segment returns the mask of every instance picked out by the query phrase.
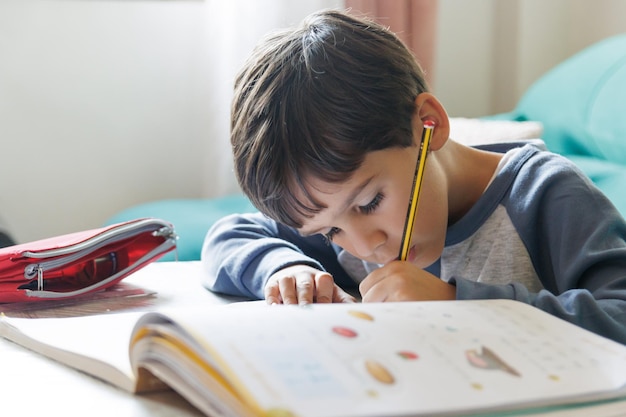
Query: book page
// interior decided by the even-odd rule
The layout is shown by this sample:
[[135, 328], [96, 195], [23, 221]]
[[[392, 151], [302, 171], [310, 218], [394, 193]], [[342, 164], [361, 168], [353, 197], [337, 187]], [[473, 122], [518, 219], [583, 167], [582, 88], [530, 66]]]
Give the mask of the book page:
[[348, 416], [453, 415], [569, 403], [617, 396], [626, 386], [626, 347], [572, 325], [525, 304], [507, 300], [424, 302], [257, 307], [253, 309], [228, 307], [206, 316], [201, 310], [188, 312], [181, 310], [167, 313], [198, 340], [239, 390], [243, 397], [270, 415], [327, 416]]
[[81, 317], [63, 318], [48, 318], [34, 319], [1, 317], [0, 322], [0, 335], [21, 345], [60, 362], [97, 377], [130, 392], [135, 392], [135, 379], [131, 369], [128, 352], [128, 348], [131, 332], [136, 320], [143, 313], [120, 313]]

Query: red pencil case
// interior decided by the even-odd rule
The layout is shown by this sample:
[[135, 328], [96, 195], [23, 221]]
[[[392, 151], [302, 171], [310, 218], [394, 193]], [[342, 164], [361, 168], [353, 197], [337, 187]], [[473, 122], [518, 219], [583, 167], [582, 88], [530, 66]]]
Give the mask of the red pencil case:
[[102, 228], [79, 232], [12, 246], [0, 249], [0, 303], [74, 298], [108, 288], [139, 269], [159, 258], [176, 247], [177, 238], [173, 225], [161, 219], [149, 218], [142, 218], [112, 225]]

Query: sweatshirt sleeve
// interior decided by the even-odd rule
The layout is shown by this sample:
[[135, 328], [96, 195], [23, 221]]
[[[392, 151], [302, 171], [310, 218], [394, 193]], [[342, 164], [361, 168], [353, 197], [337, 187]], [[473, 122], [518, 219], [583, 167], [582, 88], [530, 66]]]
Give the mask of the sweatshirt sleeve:
[[528, 250], [536, 271], [545, 289], [534, 293], [518, 283], [499, 285], [488, 285], [459, 278], [450, 281], [457, 286], [457, 298], [504, 298], [518, 300], [532, 305], [593, 332], [626, 344], [626, 222], [612, 204], [576, 167], [558, 159], [546, 158], [522, 170], [504, 202], [519, 234]]
[[264, 299], [264, 285], [274, 272], [294, 264], [305, 264], [328, 272], [334, 277], [337, 284], [344, 285], [348, 284], [347, 276], [339, 265], [334, 245], [327, 243], [321, 235], [305, 237], [298, 234], [296, 230], [279, 224], [257, 212], [252, 214], [236, 214], [225, 217], [212, 226], [206, 235], [201, 254], [201, 261], [204, 273], [204, 285], [211, 291], [254, 299]]

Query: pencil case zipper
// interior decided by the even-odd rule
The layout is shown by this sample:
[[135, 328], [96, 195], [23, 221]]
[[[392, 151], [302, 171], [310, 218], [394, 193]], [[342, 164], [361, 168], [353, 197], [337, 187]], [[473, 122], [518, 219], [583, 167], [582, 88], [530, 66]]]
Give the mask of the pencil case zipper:
[[[133, 223], [127, 224], [104, 232], [87, 240], [60, 248], [41, 251], [25, 251], [21, 254], [23, 258], [35, 260], [50, 257], [67, 255], [60, 259], [54, 259], [49, 261], [29, 263], [24, 269], [24, 276], [26, 282], [37, 278], [37, 289], [26, 289], [26, 296], [45, 299], [64, 298], [83, 294], [105, 286], [119, 277], [127, 274], [138, 265], [144, 264], [155, 257], [167, 252], [176, 247], [178, 237], [174, 229], [170, 224], [158, 219], [143, 219]], [[152, 236], [165, 238], [162, 243], [144, 254], [131, 265], [128, 265], [107, 278], [90, 285], [70, 291], [58, 292], [44, 289], [44, 275], [46, 271], [53, 272], [59, 268], [72, 263], [89, 254], [97, 251], [108, 245], [152, 230], [160, 225], [159, 229], [152, 231]], [[116, 253], [110, 253], [111, 261], [117, 262]]]
[[[86, 254], [86, 248], [91, 252], [95, 251], [105, 246], [110, 242], [112, 238], [117, 238], [123, 235], [131, 236], [134, 232], [139, 233], [145, 230], [150, 230], [155, 223], [155, 220], [143, 220], [136, 223], [123, 226], [117, 229], [110, 230], [105, 232], [100, 235], [86, 241], [78, 243], [74, 245], [62, 248], [35, 252], [26, 251], [21, 254], [25, 257], [34, 259], [60, 256], [72, 253], [72, 255], [59, 259], [43, 262], [30, 264], [25, 267], [24, 277], [28, 280], [34, 279], [40, 273], [73, 262]], [[156, 236], [162, 236], [168, 239], [176, 239], [174, 230], [167, 223], [162, 223], [162, 228], [152, 233]]]

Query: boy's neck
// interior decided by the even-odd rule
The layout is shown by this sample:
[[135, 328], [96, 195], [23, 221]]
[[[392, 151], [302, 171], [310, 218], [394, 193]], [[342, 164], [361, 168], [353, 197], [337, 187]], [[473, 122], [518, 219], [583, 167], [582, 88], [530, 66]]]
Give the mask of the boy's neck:
[[446, 144], [435, 154], [440, 164], [448, 185], [449, 224], [453, 224], [466, 214], [479, 199], [489, 184], [495, 172], [503, 154], [481, 150], [463, 145], [452, 140], [448, 140]]

